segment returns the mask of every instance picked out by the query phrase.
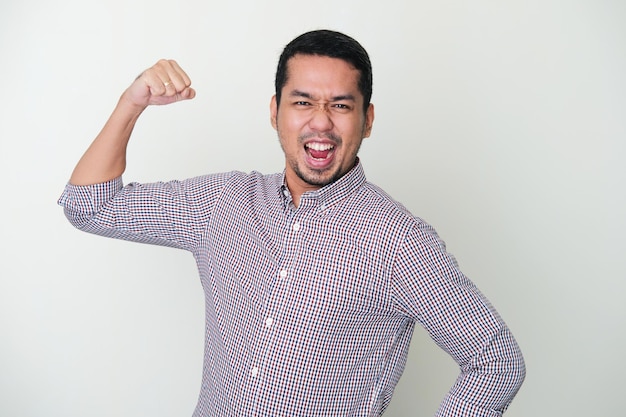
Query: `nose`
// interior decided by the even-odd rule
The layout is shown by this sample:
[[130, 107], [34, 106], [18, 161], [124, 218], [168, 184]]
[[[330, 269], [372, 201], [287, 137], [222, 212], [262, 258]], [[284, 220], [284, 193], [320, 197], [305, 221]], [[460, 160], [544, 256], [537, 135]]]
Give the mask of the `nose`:
[[320, 104], [316, 107], [311, 116], [309, 123], [310, 127], [316, 131], [328, 131], [333, 128], [333, 124], [328, 106], [324, 103], [325, 104]]

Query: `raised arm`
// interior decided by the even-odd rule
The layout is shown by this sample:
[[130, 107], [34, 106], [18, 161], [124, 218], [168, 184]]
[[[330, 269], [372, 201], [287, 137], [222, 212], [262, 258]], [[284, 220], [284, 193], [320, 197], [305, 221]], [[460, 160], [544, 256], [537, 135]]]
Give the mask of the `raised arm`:
[[105, 182], [118, 177], [124, 172], [126, 165], [126, 148], [136, 122], [143, 111], [150, 105], [163, 105], [172, 103], [177, 101], [195, 98], [195, 90], [191, 87], [191, 80], [174, 60], [160, 60], [153, 66], [145, 71], [124, 91], [111, 115], [101, 131], [81, 158], [75, 168], [69, 182], [74, 185], [90, 185]]

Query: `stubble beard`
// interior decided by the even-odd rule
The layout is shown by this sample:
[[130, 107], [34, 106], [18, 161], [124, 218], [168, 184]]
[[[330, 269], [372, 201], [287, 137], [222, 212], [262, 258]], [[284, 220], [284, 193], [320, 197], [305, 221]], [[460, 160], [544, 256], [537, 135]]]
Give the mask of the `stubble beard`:
[[291, 165], [292, 169], [299, 178], [306, 183], [313, 186], [320, 187], [320, 188], [332, 183], [339, 179], [343, 174], [338, 171], [333, 174], [328, 178], [324, 178], [324, 173], [331, 169], [323, 170], [307, 169], [312, 173], [307, 175], [301, 169], [296, 161], [292, 161]]

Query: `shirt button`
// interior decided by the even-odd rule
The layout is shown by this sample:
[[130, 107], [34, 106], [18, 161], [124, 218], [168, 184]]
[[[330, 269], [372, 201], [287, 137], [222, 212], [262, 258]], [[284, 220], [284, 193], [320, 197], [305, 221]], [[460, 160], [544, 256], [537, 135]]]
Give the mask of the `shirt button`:
[[267, 328], [271, 327], [273, 323], [273, 319], [272, 318], [268, 318], [265, 320], [265, 324]]
[[287, 270], [281, 270], [279, 274], [281, 278], [285, 278], [289, 275], [288, 274]]
[[295, 222], [292, 227], [293, 231], [297, 231], [296, 232], [300, 230], [300, 224], [299, 222]]
[[251, 369], [251, 373], [250, 373], [252, 377], [256, 377], [257, 376], [259, 372], [259, 368], [257, 367], [255, 367]]

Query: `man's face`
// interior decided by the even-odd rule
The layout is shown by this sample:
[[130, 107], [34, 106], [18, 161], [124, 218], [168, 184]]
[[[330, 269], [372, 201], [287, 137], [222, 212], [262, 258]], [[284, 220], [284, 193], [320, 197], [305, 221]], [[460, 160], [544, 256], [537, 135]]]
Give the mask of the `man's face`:
[[280, 106], [273, 96], [270, 107], [272, 125], [277, 131], [286, 160], [286, 182], [292, 194], [298, 198], [304, 192], [317, 189], [338, 179], [350, 170], [354, 165], [362, 139], [369, 136], [374, 118], [373, 104], [369, 106], [367, 111], [363, 111], [363, 97], [358, 88], [359, 72], [348, 63], [340, 59], [321, 56], [299, 54], [289, 59], [287, 66], [287, 83], [283, 86]]

